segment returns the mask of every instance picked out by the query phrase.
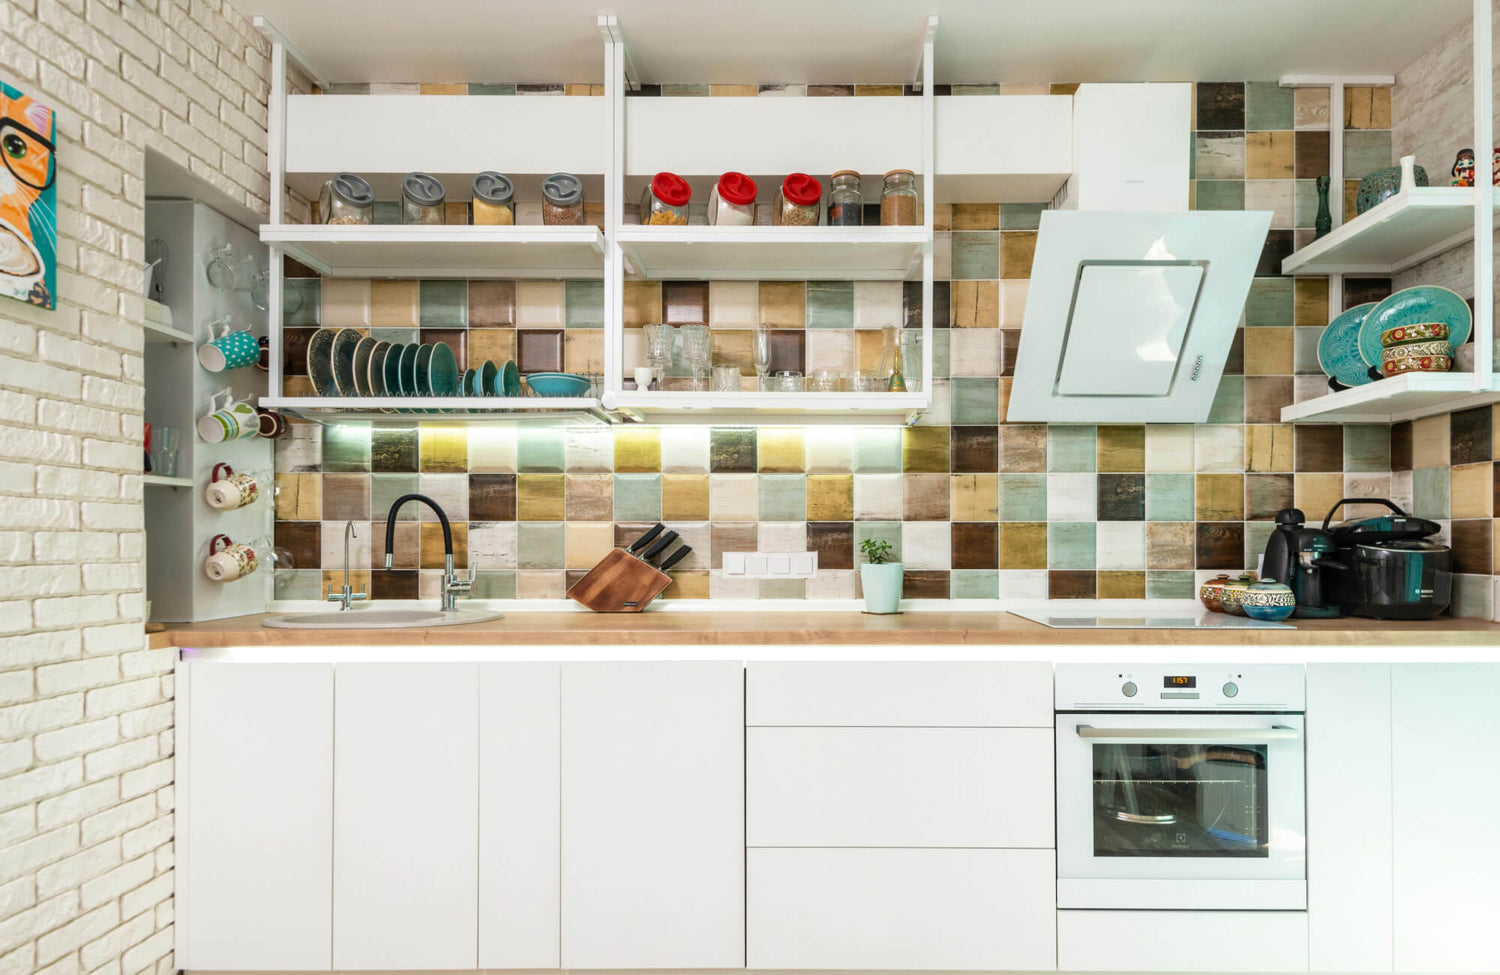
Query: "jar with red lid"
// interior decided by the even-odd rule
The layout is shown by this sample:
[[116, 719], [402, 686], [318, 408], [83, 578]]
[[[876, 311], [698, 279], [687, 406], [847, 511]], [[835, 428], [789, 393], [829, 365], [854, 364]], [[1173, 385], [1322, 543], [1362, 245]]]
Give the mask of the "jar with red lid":
[[711, 225], [742, 226], [753, 225], [755, 221], [754, 209], [757, 190], [755, 181], [744, 174], [736, 172], [725, 172], [711, 190], [707, 207], [707, 223]]
[[814, 226], [820, 222], [822, 186], [816, 179], [806, 173], [792, 173], [785, 178], [777, 194], [773, 211], [773, 226]]
[[686, 180], [671, 172], [660, 172], [655, 175], [644, 191], [639, 206], [639, 222], [643, 225], [684, 225], [688, 223], [688, 208], [691, 197], [691, 188]]

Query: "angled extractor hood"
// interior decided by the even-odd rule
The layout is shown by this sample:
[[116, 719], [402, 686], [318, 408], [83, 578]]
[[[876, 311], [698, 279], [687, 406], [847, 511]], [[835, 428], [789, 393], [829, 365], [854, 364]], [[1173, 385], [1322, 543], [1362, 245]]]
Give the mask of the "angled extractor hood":
[[1007, 421], [1090, 422], [1202, 422], [1208, 416], [1270, 224], [1270, 212], [1200, 212], [1047, 211], [1043, 212], [1007, 415]]

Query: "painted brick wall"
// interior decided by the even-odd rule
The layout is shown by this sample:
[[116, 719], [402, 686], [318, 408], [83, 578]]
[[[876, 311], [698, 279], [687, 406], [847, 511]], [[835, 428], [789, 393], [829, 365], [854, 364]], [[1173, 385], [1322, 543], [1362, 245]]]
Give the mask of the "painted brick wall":
[[266, 209], [265, 131], [269, 47], [237, 12], [216, 0], [9, 0], [0, 5], [0, 78], [47, 103], [58, 113], [58, 309], [50, 312], [0, 300], [0, 973], [173, 972], [173, 650], [149, 650], [143, 634], [142, 429], [142, 276], [145, 149], [154, 149], [251, 208]]

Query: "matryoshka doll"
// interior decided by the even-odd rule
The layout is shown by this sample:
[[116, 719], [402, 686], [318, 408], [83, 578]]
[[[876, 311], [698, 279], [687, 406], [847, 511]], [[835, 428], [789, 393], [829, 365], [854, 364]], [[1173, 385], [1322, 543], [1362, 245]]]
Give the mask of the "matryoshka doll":
[[1463, 187], [1475, 187], [1475, 155], [1472, 149], [1466, 148], [1459, 151], [1457, 155], [1451, 171], [1453, 176], [1452, 185]]

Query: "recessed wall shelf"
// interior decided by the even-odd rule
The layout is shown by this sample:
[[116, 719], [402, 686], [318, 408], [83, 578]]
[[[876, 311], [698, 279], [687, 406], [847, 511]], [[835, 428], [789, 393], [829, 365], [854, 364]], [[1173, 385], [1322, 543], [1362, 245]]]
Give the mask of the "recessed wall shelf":
[[1475, 189], [1462, 187], [1416, 187], [1400, 193], [1360, 215], [1284, 259], [1281, 273], [1289, 275], [1318, 275], [1337, 274], [1386, 276], [1397, 273], [1473, 239]]
[[322, 423], [365, 421], [387, 424], [411, 424], [420, 421], [452, 420], [461, 422], [533, 420], [539, 419], [612, 421], [612, 417], [604, 410], [597, 397], [508, 397], [481, 398], [449, 397], [407, 398], [401, 397], [316, 397], [264, 397], [259, 403], [263, 407], [282, 411], [300, 419]]
[[143, 481], [146, 486], [162, 486], [176, 488], [192, 487], [195, 483], [191, 478], [183, 477], [169, 477], [152, 474], [144, 474]]
[[496, 278], [552, 278], [599, 277], [603, 272], [604, 236], [595, 226], [457, 226], [282, 224], [261, 226], [260, 239], [323, 275], [338, 277]]
[[633, 272], [644, 277], [680, 279], [818, 279], [901, 280], [920, 269], [920, 257], [931, 241], [931, 234], [922, 227], [688, 227], [630, 226], [620, 228], [615, 236]]
[[691, 392], [679, 391], [643, 392], [623, 391], [605, 397], [611, 408], [646, 422], [730, 422], [734, 418], [743, 418], [750, 423], [762, 423], [775, 420], [804, 424], [810, 423], [853, 424], [869, 422], [913, 422], [918, 414], [930, 406], [930, 395], [920, 392], [830, 393]]
[[1282, 422], [1325, 423], [1393, 423], [1483, 405], [1500, 401], [1500, 374], [1494, 375], [1487, 389], [1475, 390], [1473, 373], [1414, 373], [1396, 376], [1290, 405], [1281, 409]]
[[187, 332], [176, 328], [170, 307], [149, 298], [143, 298], [143, 324], [145, 331], [145, 342], [150, 343], [177, 342], [194, 342], [193, 336]]

